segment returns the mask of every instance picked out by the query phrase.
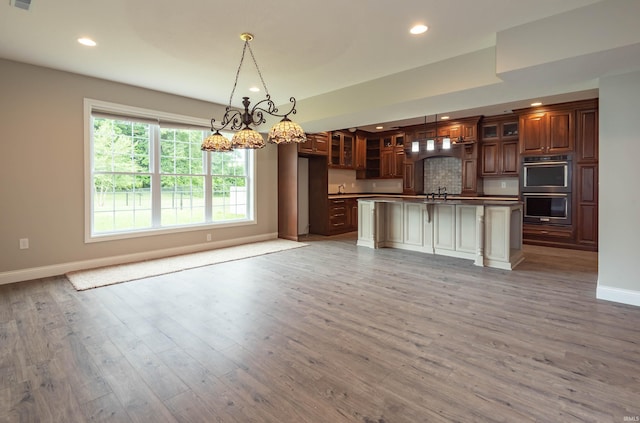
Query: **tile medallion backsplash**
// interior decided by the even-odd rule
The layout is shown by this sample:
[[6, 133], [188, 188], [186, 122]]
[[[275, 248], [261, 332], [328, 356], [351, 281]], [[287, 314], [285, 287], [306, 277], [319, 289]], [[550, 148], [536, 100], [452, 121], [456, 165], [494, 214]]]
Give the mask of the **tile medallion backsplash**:
[[424, 193], [438, 192], [438, 187], [446, 187], [447, 194], [460, 194], [462, 185], [462, 162], [459, 158], [453, 157], [435, 157], [424, 160]]

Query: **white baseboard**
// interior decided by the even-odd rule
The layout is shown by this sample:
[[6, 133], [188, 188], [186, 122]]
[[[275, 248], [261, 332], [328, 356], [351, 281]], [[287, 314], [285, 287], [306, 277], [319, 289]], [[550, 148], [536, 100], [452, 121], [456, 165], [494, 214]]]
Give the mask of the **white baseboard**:
[[640, 306], [640, 291], [630, 290], [619, 288], [607, 286], [603, 286], [598, 283], [596, 294], [596, 298], [598, 299], [621, 303], [636, 306]]
[[99, 267], [121, 264], [125, 263], [159, 258], [202, 251], [210, 250], [255, 242], [265, 241], [278, 238], [278, 233], [269, 233], [245, 237], [204, 243], [159, 250], [148, 251], [123, 255], [104, 257], [94, 259], [57, 264], [10, 271], [0, 273], [0, 285], [54, 276], [62, 275], [68, 272]]

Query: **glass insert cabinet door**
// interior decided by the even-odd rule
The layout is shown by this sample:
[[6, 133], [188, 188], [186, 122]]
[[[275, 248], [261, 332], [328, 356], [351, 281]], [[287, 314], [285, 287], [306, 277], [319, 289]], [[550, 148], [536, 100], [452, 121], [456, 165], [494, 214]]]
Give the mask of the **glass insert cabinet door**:
[[354, 164], [354, 147], [355, 141], [352, 135], [336, 131], [331, 134], [331, 145], [329, 159], [329, 165], [337, 167], [344, 167], [353, 168]]

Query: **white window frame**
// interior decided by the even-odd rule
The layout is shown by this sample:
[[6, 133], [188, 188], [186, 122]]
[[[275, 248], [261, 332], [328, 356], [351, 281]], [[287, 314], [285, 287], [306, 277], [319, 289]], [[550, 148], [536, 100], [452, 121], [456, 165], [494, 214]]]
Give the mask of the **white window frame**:
[[[256, 178], [256, 165], [255, 154], [253, 150], [247, 150], [247, 161], [247, 186], [250, 191], [248, 198], [247, 211], [248, 217], [244, 219], [221, 222], [208, 221], [203, 223], [162, 227], [155, 227], [148, 229], [139, 229], [103, 234], [92, 234], [92, 227], [94, 212], [93, 191], [93, 173], [92, 112], [99, 112], [150, 120], [175, 124], [190, 125], [206, 128], [210, 127], [209, 120], [137, 107], [108, 102], [89, 98], [84, 98], [84, 210], [85, 220], [84, 231], [85, 243], [89, 243], [114, 240], [136, 238], [164, 234], [175, 233], [240, 226], [257, 225]], [[211, 194], [211, 161], [210, 154], [215, 154], [207, 152], [204, 165], [205, 173], [205, 188]], [[152, 161], [157, 161], [155, 146], [151, 146]], [[160, 173], [156, 174], [157, 166], [152, 171], [152, 178], [157, 177], [159, 180]], [[211, 215], [210, 210], [211, 202], [207, 204], [207, 220]], [[156, 207], [160, 204], [158, 199], [152, 206]]]

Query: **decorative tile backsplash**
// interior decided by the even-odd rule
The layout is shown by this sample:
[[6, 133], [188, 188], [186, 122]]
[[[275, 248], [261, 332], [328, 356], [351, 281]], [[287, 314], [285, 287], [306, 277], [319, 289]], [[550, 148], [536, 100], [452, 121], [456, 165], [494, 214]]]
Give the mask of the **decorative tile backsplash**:
[[424, 160], [424, 187], [425, 193], [438, 193], [438, 187], [446, 187], [447, 194], [460, 194], [462, 185], [462, 162], [459, 158], [453, 157], [435, 157]]

